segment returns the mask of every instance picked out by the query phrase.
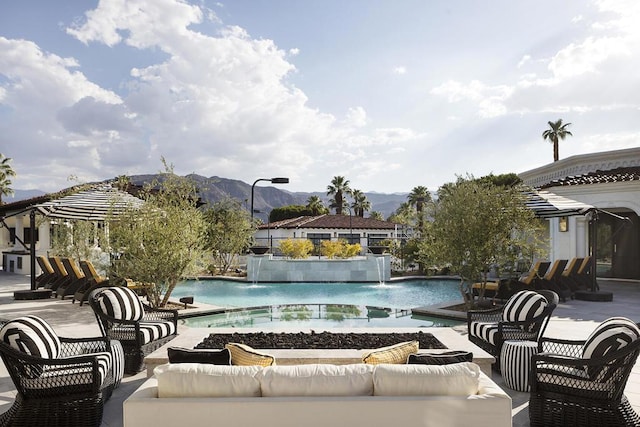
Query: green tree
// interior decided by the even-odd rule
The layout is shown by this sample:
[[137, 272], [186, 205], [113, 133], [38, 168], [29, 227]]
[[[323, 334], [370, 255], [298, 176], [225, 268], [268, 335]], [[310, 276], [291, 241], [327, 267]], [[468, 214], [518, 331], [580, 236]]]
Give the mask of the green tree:
[[352, 191], [349, 185], [351, 183], [342, 176], [335, 176], [332, 180], [330, 185], [327, 186], [327, 196], [334, 196], [331, 200], [330, 207], [335, 209], [336, 214], [341, 215], [346, 203], [344, 196], [346, 195], [350, 195]]
[[364, 217], [364, 213], [371, 209], [371, 204], [364, 193], [362, 191], [353, 189], [351, 194], [353, 201], [351, 206], [354, 210], [355, 215], [360, 217]]
[[403, 202], [395, 211], [394, 213], [390, 215], [388, 219], [389, 221], [408, 226], [412, 226], [413, 216], [414, 218], [413, 210], [408, 202]]
[[12, 167], [10, 163], [12, 159], [4, 156], [1, 152], [0, 154], [0, 205], [3, 204], [2, 197], [5, 196], [9, 196], [14, 194], [12, 187], [11, 189], [12, 184], [11, 177], [15, 177], [16, 174]]
[[221, 274], [225, 274], [233, 266], [237, 264], [238, 256], [245, 251], [250, 245], [255, 229], [251, 222], [250, 214], [235, 200], [227, 198], [215, 203], [204, 212], [204, 219], [206, 223], [205, 248], [212, 252], [215, 263]]
[[410, 206], [415, 207], [416, 211], [417, 221], [418, 221], [417, 225], [420, 230], [423, 228], [425, 216], [424, 208], [426, 204], [431, 202], [431, 195], [426, 186], [415, 186], [411, 191], [408, 196], [408, 202]]
[[127, 278], [147, 284], [147, 294], [150, 305], [161, 308], [166, 305], [174, 288], [181, 280], [202, 271], [206, 252], [204, 245], [205, 223], [202, 212], [195, 207], [198, 196], [196, 187], [191, 179], [174, 175], [172, 166], [162, 159], [165, 170], [159, 180], [146, 184], [139, 196], [146, 202], [138, 209], [131, 208], [109, 220], [109, 236], [115, 258], [111, 266], [110, 273], [113, 277]]
[[369, 218], [378, 220], [383, 221], [384, 219], [384, 217], [382, 213], [378, 211], [371, 211], [369, 215]]
[[[448, 266], [453, 274], [461, 276], [460, 291], [466, 303], [472, 303], [466, 286], [470, 283], [481, 281], [486, 285], [487, 271], [492, 266], [512, 265], [525, 253], [529, 254], [539, 247], [537, 238], [540, 234], [540, 223], [535, 218], [533, 212], [525, 207], [523, 191], [520, 187], [502, 187], [482, 182], [471, 177], [463, 178], [459, 177], [457, 183], [447, 186], [446, 196], [436, 201], [433, 221], [419, 245], [421, 261], [426, 265]], [[484, 296], [484, 285], [480, 297]]]
[[559, 140], [564, 140], [568, 136], [572, 136], [571, 132], [566, 129], [572, 124], [570, 123], [563, 124], [562, 118], [554, 122], [550, 121], [548, 122], [549, 128], [542, 133], [543, 140], [549, 140], [553, 145], [554, 162], [559, 160]]
[[312, 215], [318, 215], [325, 214], [329, 213], [329, 209], [323, 203], [319, 196], [313, 195], [308, 198], [306, 206], [307, 209], [312, 212]]

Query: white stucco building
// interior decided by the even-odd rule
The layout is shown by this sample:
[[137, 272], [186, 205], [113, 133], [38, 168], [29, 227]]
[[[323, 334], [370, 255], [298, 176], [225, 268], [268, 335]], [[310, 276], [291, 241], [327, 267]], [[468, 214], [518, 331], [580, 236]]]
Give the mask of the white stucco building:
[[[543, 189], [561, 196], [591, 205], [596, 208], [597, 250], [596, 257], [599, 276], [606, 277], [632, 279], [640, 279], [640, 148], [627, 149], [574, 156], [534, 169], [518, 174], [525, 184], [538, 189]], [[589, 255], [589, 230], [588, 223], [594, 213], [583, 216], [550, 219], [550, 259], [568, 258]], [[623, 221], [620, 217], [629, 219]]]

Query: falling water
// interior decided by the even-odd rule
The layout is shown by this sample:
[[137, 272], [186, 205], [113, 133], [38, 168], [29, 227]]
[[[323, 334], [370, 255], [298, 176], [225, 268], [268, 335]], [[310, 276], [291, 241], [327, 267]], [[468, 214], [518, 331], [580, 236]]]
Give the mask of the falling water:
[[384, 274], [385, 261], [385, 257], [383, 256], [379, 256], [377, 257], [376, 258], [376, 263], [378, 274], [378, 281], [380, 285], [384, 285], [385, 283], [383, 274]]
[[252, 277], [252, 284], [255, 285], [258, 283], [259, 275], [260, 268], [263, 256], [254, 257], [256, 256], [252, 257], [254, 266]]

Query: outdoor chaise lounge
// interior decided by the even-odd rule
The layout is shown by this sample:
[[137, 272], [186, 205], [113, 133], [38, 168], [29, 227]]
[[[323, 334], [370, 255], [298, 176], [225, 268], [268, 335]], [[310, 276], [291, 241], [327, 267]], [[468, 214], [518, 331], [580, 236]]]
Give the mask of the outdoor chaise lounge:
[[123, 286], [116, 286], [97, 289], [89, 296], [89, 302], [94, 312], [103, 335], [111, 339], [121, 341], [125, 354], [125, 372], [132, 374], [139, 372], [144, 368], [144, 357], [177, 336], [177, 323], [178, 315], [177, 310], [173, 310], [153, 308], [143, 304], [134, 291]]
[[98, 288], [110, 286], [110, 281], [105, 277], [99, 275], [91, 261], [87, 260], [80, 260], [80, 267], [87, 279], [87, 281], [75, 291], [72, 302], [79, 301], [81, 306], [88, 298], [92, 291]]
[[532, 427], [552, 426], [640, 426], [640, 418], [624, 395], [625, 386], [640, 352], [640, 330], [633, 321], [622, 317], [612, 317], [601, 323], [586, 340], [582, 341], [546, 338], [542, 338], [539, 343], [538, 354], [532, 356], [531, 389], [529, 408], [530, 423]]
[[566, 298], [571, 296], [571, 290], [563, 283], [561, 277], [569, 260], [563, 259], [556, 259], [553, 263], [545, 275], [540, 279], [536, 281], [536, 289], [546, 289], [551, 290], [557, 293], [561, 301], [566, 301]]
[[36, 260], [40, 268], [41, 272], [36, 278], [36, 286], [39, 288], [43, 288], [51, 285], [55, 281], [57, 277], [55, 271], [51, 265], [46, 257], [41, 255], [36, 257]]
[[76, 290], [85, 284], [88, 280], [77, 264], [72, 258], [65, 257], [60, 259], [61, 260], [66, 270], [72, 279], [65, 285], [58, 288], [56, 292], [56, 296], [62, 299], [68, 296], [73, 296]]
[[55, 271], [56, 279], [53, 283], [51, 283], [50, 289], [57, 293], [57, 292], [60, 287], [64, 288], [71, 280], [71, 277], [64, 267], [64, 266], [59, 256], [50, 256], [49, 259], [50, 264]]
[[[507, 300], [503, 307], [487, 310], [471, 310], [467, 312], [468, 339], [475, 344], [495, 357], [498, 362], [503, 343], [507, 340], [519, 340], [538, 341], [544, 332], [552, 313], [556, 306], [553, 302], [549, 302], [544, 296], [534, 291], [520, 291]], [[499, 361], [495, 366], [499, 369]]]
[[24, 316], [5, 322], [0, 322], [0, 355], [17, 391], [14, 403], [8, 411], [0, 415], [0, 426], [100, 426], [104, 402], [110, 397], [114, 388], [118, 386], [123, 375], [123, 352], [120, 344], [102, 337], [88, 338], [68, 338], [58, 337], [52, 328], [41, 318], [34, 316]]

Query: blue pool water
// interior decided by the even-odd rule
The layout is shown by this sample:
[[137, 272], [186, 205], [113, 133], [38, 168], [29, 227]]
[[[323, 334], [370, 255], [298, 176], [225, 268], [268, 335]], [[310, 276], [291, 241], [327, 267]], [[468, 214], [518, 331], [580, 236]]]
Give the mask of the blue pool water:
[[409, 309], [454, 300], [461, 301], [457, 280], [437, 279], [427, 279], [395, 282], [383, 284], [350, 282], [344, 283], [307, 283], [303, 282], [281, 283], [249, 283], [221, 280], [186, 281], [177, 285], [172, 294], [172, 300], [185, 296], [193, 296], [195, 301], [213, 305], [231, 308], [236, 307], [249, 307], [294, 304], [335, 304], [384, 307], [394, 309]]

